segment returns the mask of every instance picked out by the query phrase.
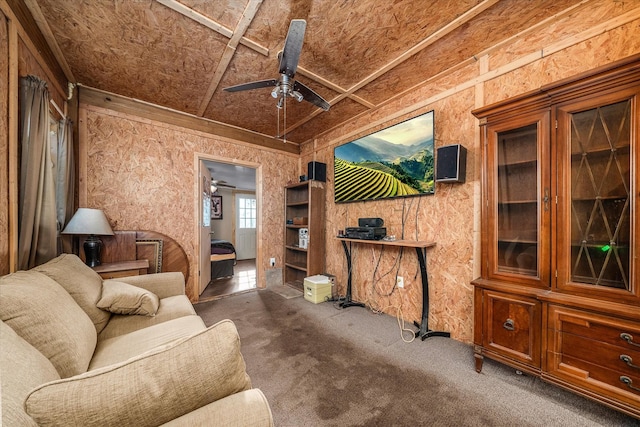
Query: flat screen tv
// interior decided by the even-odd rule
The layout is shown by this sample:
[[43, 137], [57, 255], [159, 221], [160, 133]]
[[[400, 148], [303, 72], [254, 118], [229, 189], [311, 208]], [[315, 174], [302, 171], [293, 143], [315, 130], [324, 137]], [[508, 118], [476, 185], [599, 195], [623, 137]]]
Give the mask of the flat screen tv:
[[350, 202], [422, 195], [434, 193], [434, 111], [426, 113], [334, 148], [334, 166], [335, 202]]

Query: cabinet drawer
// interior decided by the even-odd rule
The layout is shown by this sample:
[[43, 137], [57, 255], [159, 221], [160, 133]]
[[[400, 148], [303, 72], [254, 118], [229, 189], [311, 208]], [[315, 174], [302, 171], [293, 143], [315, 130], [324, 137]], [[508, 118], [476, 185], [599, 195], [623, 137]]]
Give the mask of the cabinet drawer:
[[540, 368], [540, 340], [541, 318], [541, 304], [537, 299], [486, 290], [483, 293], [483, 347], [536, 368]]
[[616, 319], [606, 316], [558, 306], [549, 305], [549, 324], [547, 362], [547, 370], [550, 375], [564, 379], [592, 391], [636, 405], [640, 402], [640, 346], [634, 345], [633, 337], [640, 337], [640, 325], [634, 322]]
[[628, 349], [640, 351], [640, 323], [632, 322], [567, 308], [558, 306], [550, 305], [550, 328], [595, 340]]
[[567, 363], [589, 372], [588, 366], [582, 366], [583, 362], [591, 366], [599, 366], [616, 374], [616, 382], [620, 375], [635, 376], [640, 377], [640, 352], [633, 350], [626, 349], [583, 337], [564, 332], [557, 332], [560, 336], [558, 340], [561, 344], [560, 348], [558, 353], [562, 355], [561, 363]]

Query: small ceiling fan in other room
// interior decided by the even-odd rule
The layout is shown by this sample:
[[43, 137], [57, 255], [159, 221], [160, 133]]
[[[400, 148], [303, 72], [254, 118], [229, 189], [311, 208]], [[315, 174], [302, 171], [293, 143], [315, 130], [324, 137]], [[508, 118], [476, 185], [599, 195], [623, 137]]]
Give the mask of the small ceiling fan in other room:
[[211, 180], [211, 192], [214, 193], [220, 188], [229, 188], [234, 189], [237, 187], [234, 185], [228, 184], [226, 181], [222, 180], [217, 180], [213, 178]]
[[306, 27], [306, 21], [303, 19], [293, 19], [290, 24], [283, 51], [279, 55], [280, 64], [279, 69], [280, 77], [277, 79], [271, 79], [252, 82], [224, 88], [225, 91], [232, 92], [250, 90], [267, 87], [273, 87], [271, 94], [278, 102], [277, 107], [282, 109], [286, 97], [290, 97], [295, 99], [299, 102], [306, 101], [326, 111], [330, 109], [330, 104], [311, 89], [303, 84], [295, 80], [295, 75], [303, 43]]

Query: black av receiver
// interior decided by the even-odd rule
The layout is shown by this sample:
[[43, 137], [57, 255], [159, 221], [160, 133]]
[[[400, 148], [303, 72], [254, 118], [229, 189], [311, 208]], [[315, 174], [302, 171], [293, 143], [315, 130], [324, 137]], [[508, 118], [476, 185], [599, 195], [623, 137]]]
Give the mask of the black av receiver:
[[386, 236], [386, 227], [347, 227], [345, 230], [345, 237], [353, 239], [372, 240], [380, 240]]

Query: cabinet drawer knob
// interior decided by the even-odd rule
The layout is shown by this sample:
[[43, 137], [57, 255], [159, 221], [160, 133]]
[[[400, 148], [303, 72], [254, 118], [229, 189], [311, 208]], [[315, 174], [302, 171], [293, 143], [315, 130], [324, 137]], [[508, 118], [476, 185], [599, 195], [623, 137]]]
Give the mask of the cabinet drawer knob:
[[640, 369], [640, 366], [636, 365], [633, 364], [633, 358], [627, 355], [623, 354], [619, 356], [620, 360], [621, 360], [629, 366], [635, 368]]
[[631, 334], [627, 333], [621, 333], [620, 336], [621, 339], [632, 345], [640, 347], [640, 344], [633, 342], [633, 337]]
[[513, 331], [515, 329], [514, 325], [514, 321], [512, 319], [508, 319], [504, 322], [503, 327], [503, 328], [509, 331]]
[[640, 388], [633, 386], [633, 382], [632, 382], [631, 378], [630, 378], [626, 376], [620, 376], [620, 381], [627, 385], [630, 389], [640, 392]]

